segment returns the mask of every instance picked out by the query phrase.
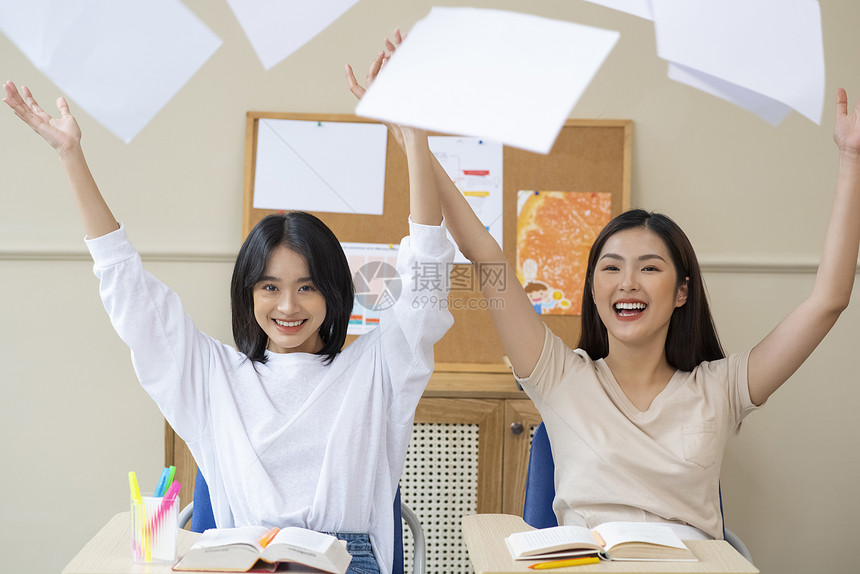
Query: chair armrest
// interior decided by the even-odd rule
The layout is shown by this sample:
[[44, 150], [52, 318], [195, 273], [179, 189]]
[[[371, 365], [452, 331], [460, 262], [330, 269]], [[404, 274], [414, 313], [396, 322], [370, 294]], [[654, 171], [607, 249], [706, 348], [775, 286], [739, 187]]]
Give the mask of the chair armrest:
[[401, 514], [403, 519], [407, 524], [411, 531], [414, 545], [413, 558], [413, 574], [425, 574], [426, 570], [426, 543], [423, 529], [417, 516], [407, 504], [401, 502]]
[[181, 510], [178, 516], [178, 524], [180, 529], [184, 529], [191, 519], [193, 514], [193, 506], [194, 504], [193, 501], [186, 506]]

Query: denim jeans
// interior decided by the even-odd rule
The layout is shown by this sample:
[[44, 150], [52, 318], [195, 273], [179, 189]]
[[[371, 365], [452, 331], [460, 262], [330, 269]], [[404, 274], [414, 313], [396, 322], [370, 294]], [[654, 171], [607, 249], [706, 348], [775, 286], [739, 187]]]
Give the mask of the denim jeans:
[[347, 551], [353, 556], [346, 574], [380, 574], [379, 566], [373, 554], [369, 535], [364, 533], [350, 533], [333, 532], [329, 533], [339, 539], [347, 541]]

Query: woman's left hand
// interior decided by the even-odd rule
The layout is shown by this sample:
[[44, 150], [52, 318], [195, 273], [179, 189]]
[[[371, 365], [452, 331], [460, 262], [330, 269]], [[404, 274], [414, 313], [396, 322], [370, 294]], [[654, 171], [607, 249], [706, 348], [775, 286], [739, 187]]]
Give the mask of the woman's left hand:
[[839, 88], [837, 92], [836, 117], [834, 132], [834, 140], [839, 148], [840, 152], [847, 152], [860, 157], [860, 101], [857, 102], [849, 114], [847, 93], [843, 88]]

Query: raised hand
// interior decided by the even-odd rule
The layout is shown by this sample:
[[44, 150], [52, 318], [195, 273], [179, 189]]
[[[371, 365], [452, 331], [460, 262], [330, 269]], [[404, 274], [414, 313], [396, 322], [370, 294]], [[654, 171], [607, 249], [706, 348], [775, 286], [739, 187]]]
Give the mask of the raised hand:
[[371, 63], [365, 79], [365, 87], [361, 86], [356, 79], [352, 68], [348, 63], [345, 67], [346, 76], [349, 89], [359, 100], [363, 97], [367, 89], [375, 79], [382, 68], [405, 39], [405, 35], [401, 34], [400, 29], [395, 29], [393, 36], [394, 42], [386, 38], [385, 43], [385, 49], [380, 51]]
[[843, 88], [839, 88], [837, 92], [836, 117], [834, 132], [834, 140], [842, 152], [849, 152], [856, 155], [860, 153], [860, 102], [859, 100], [849, 114], [847, 93]]
[[44, 111], [35, 100], [27, 87], [23, 87], [20, 92], [13, 82], [6, 82], [4, 86], [5, 94], [3, 101], [13, 109], [14, 113], [49, 143], [57, 152], [78, 203], [87, 236], [93, 238], [101, 236], [116, 230], [119, 225], [104, 200], [87, 165], [81, 145], [81, 131], [64, 98], [56, 99], [60, 117], [53, 117]]
[[[387, 38], [384, 44], [385, 48], [379, 52], [372, 62], [367, 72], [365, 81], [366, 87], [361, 86], [356, 79], [352, 68], [348, 63], [345, 67], [346, 78], [349, 89], [360, 101], [381, 70], [396, 50], [402, 43], [406, 37], [403, 33], [402, 35], [398, 27], [393, 34], [393, 42]], [[405, 151], [404, 130], [412, 134], [412, 130], [406, 126], [401, 126], [382, 121], [388, 129], [398, 146]], [[420, 136], [424, 134], [413, 134]]]
[[60, 97], [56, 101], [60, 116], [54, 118], [44, 111], [35, 100], [27, 87], [22, 87], [20, 92], [13, 82], [9, 81], [4, 84], [5, 96], [3, 100], [14, 112], [21, 119], [48, 142], [58, 152], [68, 151], [78, 146], [81, 138], [81, 131], [75, 119], [71, 114], [67, 103], [64, 98]]

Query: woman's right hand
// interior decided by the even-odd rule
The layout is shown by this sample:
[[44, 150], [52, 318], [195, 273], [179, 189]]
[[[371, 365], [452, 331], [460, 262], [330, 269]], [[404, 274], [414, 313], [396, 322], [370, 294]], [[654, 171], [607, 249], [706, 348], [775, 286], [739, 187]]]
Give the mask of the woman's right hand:
[[79, 146], [81, 138], [81, 131], [75, 119], [71, 114], [67, 103], [63, 97], [57, 98], [57, 107], [60, 113], [60, 117], [53, 117], [44, 111], [35, 100], [27, 87], [22, 87], [20, 92], [13, 82], [8, 81], [4, 84], [5, 96], [3, 100], [14, 112], [21, 119], [35, 131], [56, 150], [61, 153], [71, 150]]
[[379, 52], [372, 62], [366, 75], [365, 86], [361, 86], [358, 82], [350, 65], [346, 65], [345, 69], [348, 86], [351, 91], [360, 101], [366, 92], [381, 70], [397, 49], [401, 44], [405, 38], [398, 28], [394, 30], [393, 36], [394, 42], [387, 38], [384, 44], [385, 48]]
[[[361, 100], [369, 87], [376, 78], [381, 70], [406, 37], [397, 28], [393, 34], [393, 43], [390, 39], [386, 38], [384, 44], [385, 48], [379, 52], [371, 63], [366, 76], [364, 87], [357, 80], [352, 68], [348, 63], [345, 67], [345, 71], [348, 88], [353, 95], [359, 100]], [[404, 135], [403, 134], [404, 127], [388, 122], [381, 122], [387, 127], [401, 149], [405, 149]]]

